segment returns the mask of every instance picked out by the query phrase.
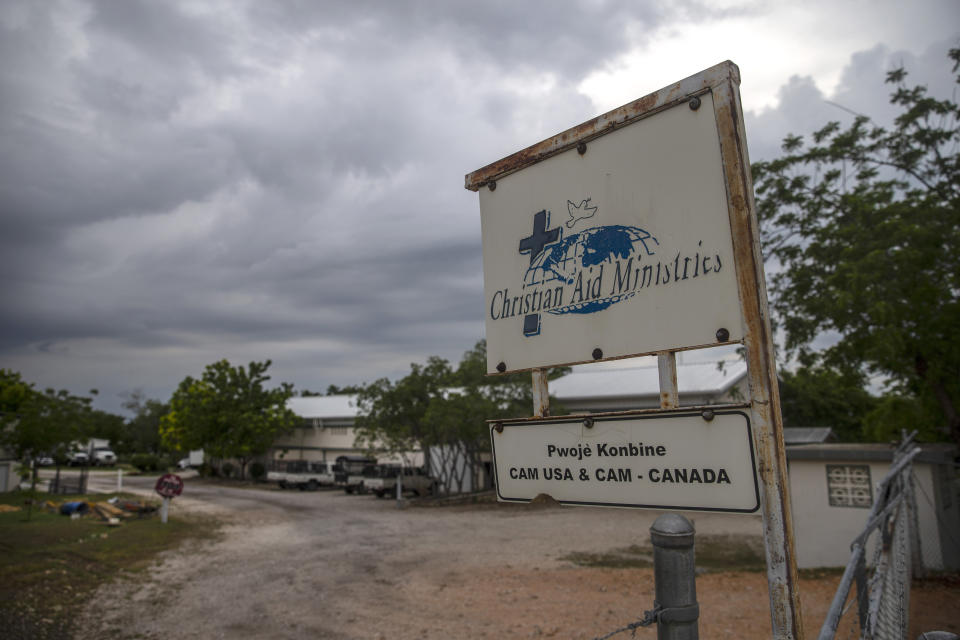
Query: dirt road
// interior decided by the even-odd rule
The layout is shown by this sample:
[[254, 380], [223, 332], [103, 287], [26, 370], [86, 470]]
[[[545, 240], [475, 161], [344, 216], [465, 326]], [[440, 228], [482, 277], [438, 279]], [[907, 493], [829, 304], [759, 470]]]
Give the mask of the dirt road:
[[[395, 501], [328, 491], [302, 493], [231, 488], [188, 479], [183, 498], [176, 499], [170, 514], [187, 511], [213, 513], [227, 521], [222, 540], [169, 554], [151, 573], [105, 586], [87, 611], [80, 638], [387, 638], [596, 638], [636, 620], [653, 602], [652, 569], [581, 568], [568, 559], [573, 554], [599, 555], [647, 543], [656, 512], [608, 509], [540, 508], [516, 505], [398, 509]], [[769, 638], [770, 624], [764, 572], [746, 573], [709, 573], [699, 576], [697, 586], [701, 607], [701, 638]], [[698, 535], [732, 534], [740, 539], [760, 539], [760, 520], [754, 516], [693, 515]], [[820, 626], [837, 580], [834, 576], [802, 584], [806, 617], [812, 631]], [[153, 479], [129, 479], [124, 482], [148, 491]], [[639, 630], [637, 638], [655, 638], [655, 628]]]

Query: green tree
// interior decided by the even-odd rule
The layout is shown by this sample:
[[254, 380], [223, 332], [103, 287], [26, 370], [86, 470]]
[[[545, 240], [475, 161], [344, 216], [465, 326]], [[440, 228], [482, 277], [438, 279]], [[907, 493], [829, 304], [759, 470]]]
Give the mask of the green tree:
[[412, 364], [410, 373], [395, 383], [386, 378], [381, 378], [363, 387], [357, 398], [359, 413], [355, 424], [356, 446], [372, 451], [382, 451], [400, 454], [416, 450], [423, 450], [426, 466], [430, 464], [430, 440], [424, 427], [424, 417], [431, 402], [442, 395], [452, 378], [452, 371], [447, 360], [432, 355], [425, 365]]
[[481, 339], [471, 350], [465, 352], [456, 370], [452, 372], [451, 385], [443, 394], [432, 401], [424, 416], [425, 432], [435, 452], [435, 468], [442, 488], [447, 492], [462, 492], [468, 478], [470, 487], [479, 488], [479, 474], [484, 456], [490, 449], [490, 434], [487, 420], [530, 415], [532, 411], [532, 381], [529, 373], [494, 376], [486, 376], [486, 341]]
[[880, 400], [866, 391], [866, 381], [861, 370], [844, 372], [820, 366], [814, 367], [802, 367], [793, 372], [785, 371], [780, 374], [780, 396], [784, 427], [830, 427], [841, 441], [861, 441], [866, 436], [865, 421], [868, 414], [875, 409]]
[[122, 406], [133, 413], [133, 417], [126, 422], [119, 444], [115, 445], [119, 449], [125, 453], [147, 453], [159, 455], [167, 450], [163, 445], [160, 434], [160, 419], [170, 411], [170, 404], [158, 400], [147, 398], [142, 391], [138, 389], [129, 393]]
[[918, 430], [918, 439], [930, 441], [943, 438], [938, 427], [942, 424], [939, 407], [931, 395], [910, 396], [899, 394], [888, 394], [876, 400], [874, 408], [863, 418], [864, 431], [866, 438], [871, 441], [884, 442], [900, 440], [904, 429], [908, 431]]
[[72, 395], [68, 391], [49, 388], [41, 392], [34, 389], [34, 384], [23, 381], [19, 373], [0, 369], [0, 395], [2, 399], [3, 427], [0, 431], [0, 444], [11, 450], [19, 460], [33, 460], [43, 455], [50, 455], [63, 462], [71, 445], [88, 434], [94, 413], [90, 408], [91, 398]]
[[[124, 439], [126, 432], [125, 421], [122, 416], [101, 410], [90, 408], [80, 426], [81, 440], [87, 440], [91, 438], [99, 438], [108, 440], [112, 447], [116, 447]], [[92, 390], [92, 394], [96, 395], [96, 390]]]
[[[785, 333], [787, 352], [808, 366], [818, 361], [841, 370], [863, 369], [886, 376], [894, 392], [907, 397], [932, 399], [939, 408], [938, 427], [946, 426], [942, 434], [960, 444], [960, 418], [956, 409], [960, 391], [960, 300], [960, 111], [955, 100], [933, 98], [923, 86], [907, 87], [903, 68], [888, 73], [887, 82], [895, 87], [890, 100], [901, 111], [889, 128], [858, 115], [846, 129], [834, 121], [813, 134], [810, 145], [799, 135], [785, 138], [782, 158], [752, 166], [766, 259], [773, 261], [772, 306]], [[825, 335], [837, 337], [833, 345], [818, 352], [814, 342]], [[960, 48], [950, 51], [955, 73], [960, 63]]]
[[[482, 454], [490, 450], [489, 427], [486, 421], [501, 418], [527, 416], [532, 413], [532, 381], [529, 373], [486, 376], [486, 342], [482, 340], [464, 355], [454, 370], [446, 359], [430, 357], [425, 365], [412, 364], [410, 374], [395, 383], [384, 378], [364, 387], [358, 395], [357, 445], [372, 451], [383, 451], [400, 454], [415, 450], [423, 450], [426, 465], [439, 475], [444, 491], [461, 491], [469, 476], [470, 486], [477, 487]], [[548, 371], [548, 378], [554, 378], [570, 370], [564, 367]], [[559, 406], [553, 405], [554, 413], [559, 413]]]
[[326, 395], [329, 396], [334, 395], [357, 394], [363, 389], [363, 385], [348, 385], [340, 386], [333, 384], [327, 386]]
[[19, 411], [36, 392], [33, 388], [33, 384], [23, 381], [20, 373], [0, 368], [0, 417], [3, 421], [4, 426], [15, 421]]
[[241, 478], [245, 477], [246, 466], [252, 458], [267, 451], [278, 435], [292, 430], [298, 418], [285, 404], [293, 392], [293, 386], [285, 382], [275, 389], [268, 389], [263, 386], [270, 378], [266, 373], [272, 361], [251, 362], [248, 367], [233, 366], [225, 359], [206, 367], [200, 380], [188, 376], [181, 382], [170, 401], [170, 412], [160, 418], [161, 441], [164, 446], [183, 451], [202, 449], [213, 458], [235, 458], [240, 462]]
[[[11, 451], [16, 458], [22, 461], [35, 461], [43, 455], [51, 455], [59, 462], [63, 462], [72, 444], [87, 433], [91, 420], [90, 398], [72, 395], [68, 391], [49, 388], [42, 392], [35, 390], [33, 384], [23, 381], [19, 373], [0, 369], [0, 440], [0, 445]], [[31, 484], [31, 494], [35, 493], [38, 467], [34, 463]]]

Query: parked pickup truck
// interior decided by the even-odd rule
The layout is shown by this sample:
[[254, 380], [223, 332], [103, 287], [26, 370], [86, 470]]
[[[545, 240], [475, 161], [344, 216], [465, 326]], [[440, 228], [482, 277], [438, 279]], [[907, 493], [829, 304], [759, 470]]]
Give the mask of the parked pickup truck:
[[376, 467], [364, 476], [363, 483], [365, 491], [373, 492], [378, 498], [388, 497], [396, 495], [397, 479], [402, 471], [402, 491], [417, 496], [434, 494], [436, 487], [436, 480], [428, 476], [424, 469], [393, 464], [383, 464]]
[[335, 472], [335, 485], [343, 488], [345, 492], [351, 494], [355, 492], [360, 493], [364, 492], [363, 484], [364, 474], [364, 470], [372, 468], [376, 468], [376, 460], [365, 456], [340, 456], [336, 459]]
[[319, 461], [294, 460], [296, 461], [277, 461], [273, 469], [267, 472], [267, 481], [277, 482], [280, 488], [297, 488], [301, 490], [316, 490], [322, 486], [332, 486], [334, 482], [334, 475], [331, 463]]

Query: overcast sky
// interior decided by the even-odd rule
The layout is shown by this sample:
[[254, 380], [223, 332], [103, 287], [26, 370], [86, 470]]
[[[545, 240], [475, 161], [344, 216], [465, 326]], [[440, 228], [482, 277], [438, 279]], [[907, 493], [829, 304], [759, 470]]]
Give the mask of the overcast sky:
[[847, 114], [827, 101], [882, 119], [889, 116], [884, 73], [899, 64], [943, 96], [954, 87], [945, 51], [960, 44], [960, 4], [955, 0], [624, 2], [475, 2], [167, 1], [0, 1], [0, 258], [3, 292], [0, 316], [0, 364], [39, 384], [81, 392], [99, 388], [98, 407], [118, 411], [124, 393], [137, 388], [164, 401], [182, 378], [223, 357], [236, 364], [271, 358], [273, 379], [313, 390], [404, 374], [410, 364], [438, 354], [454, 361], [484, 335], [478, 195], [463, 189], [464, 174], [607, 110], [729, 58], [739, 65], [751, 160], [771, 158], [786, 132], [802, 133]]

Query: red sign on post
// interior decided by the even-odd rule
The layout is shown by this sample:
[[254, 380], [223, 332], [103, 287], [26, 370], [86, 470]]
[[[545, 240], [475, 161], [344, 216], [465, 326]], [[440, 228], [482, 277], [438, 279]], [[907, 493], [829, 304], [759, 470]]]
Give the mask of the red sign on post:
[[159, 478], [156, 484], [155, 489], [158, 494], [165, 498], [171, 498], [181, 495], [183, 488], [183, 482], [181, 478], [174, 474], [165, 474]]

